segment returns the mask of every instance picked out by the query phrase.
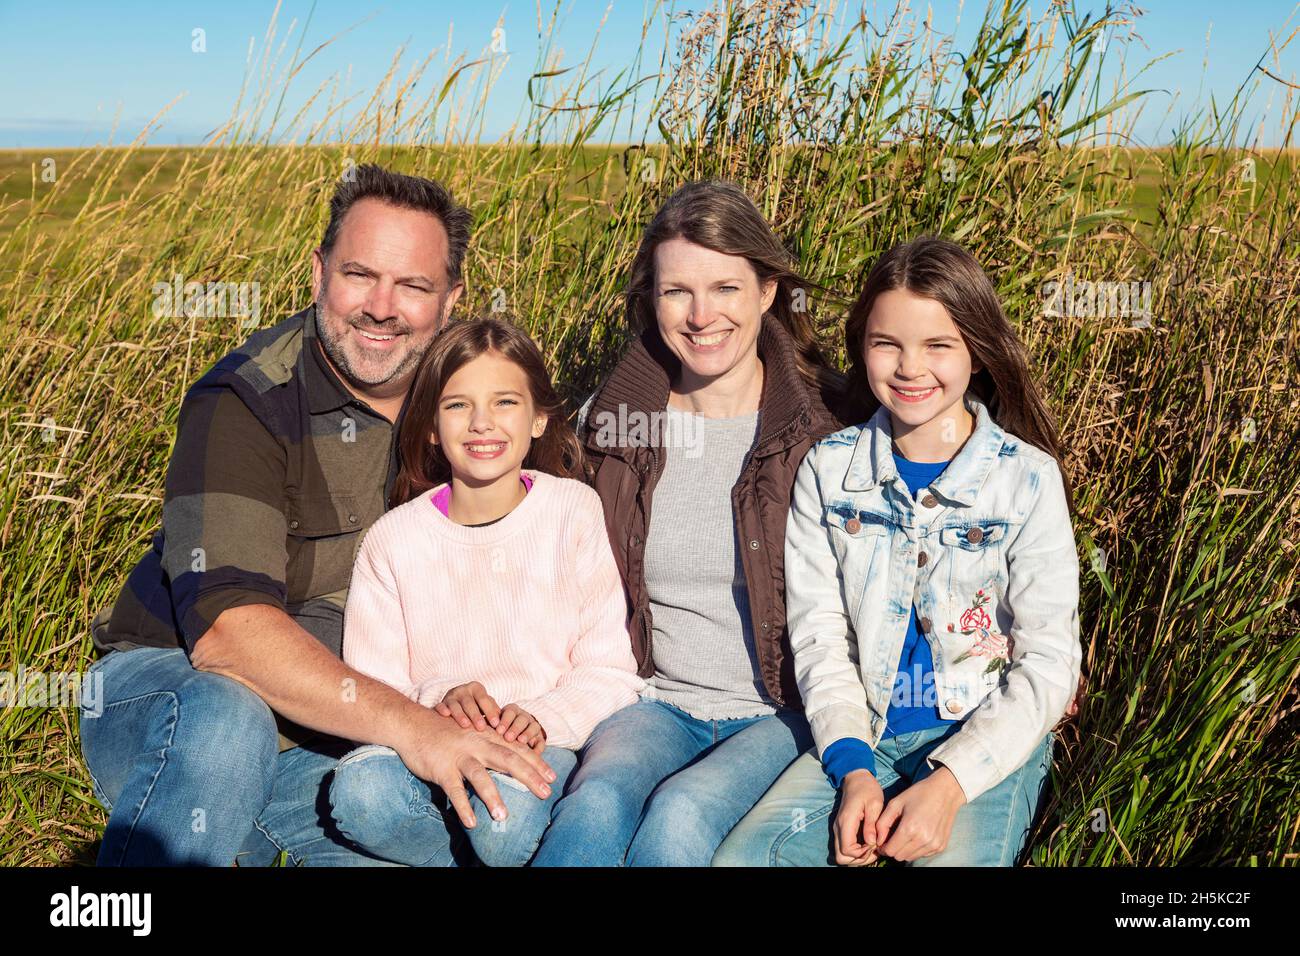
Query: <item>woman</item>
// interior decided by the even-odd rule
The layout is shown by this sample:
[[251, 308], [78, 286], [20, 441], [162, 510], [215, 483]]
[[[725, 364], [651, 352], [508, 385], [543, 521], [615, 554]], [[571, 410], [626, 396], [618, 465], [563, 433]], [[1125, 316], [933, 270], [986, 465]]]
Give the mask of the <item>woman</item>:
[[633, 264], [627, 300], [628, 320], [641, 337], [580, 413], [581, 433], [630, 605], [633, 651], [647, 687], [638, 702], [613, 714], [595, 728], [534, 860], [534, 865], [708, 865], [720, 842], [778, 776], [812, 742], [797, 690], [785, 627], [783, 583], [784, 532], [796, 470], [811, 443], [847, 424], [838, 413], [843, 379], [821, 357], [804, 300], [810, 285], [795, 273], [789, 256], [757, 208], [739, 188], [727, 182], [691, 182], [674, 193], [649, 224]]

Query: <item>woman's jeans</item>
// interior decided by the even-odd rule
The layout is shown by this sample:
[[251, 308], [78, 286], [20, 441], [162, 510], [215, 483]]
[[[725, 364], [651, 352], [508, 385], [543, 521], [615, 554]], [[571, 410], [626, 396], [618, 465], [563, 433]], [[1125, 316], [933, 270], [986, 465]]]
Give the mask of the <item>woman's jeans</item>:
[[811, 733], [801, 713], [785, 710], [773, 715], [727, 720], [700, 720], [671, 705], [655, 700], [643, 699], [614, 713], [597, 726], [581, 753], [580, 763], [552, 814], [552, 822], [533, 861], [533, 866], [707, 866], [721, 841], [779, 775], [811, 742]]
[[456, 866], [464, 858], [463, 843], [466, 837], [478, 859], [489, 866], [523, 866], [531, 859], [577, 761], [575, 752], [553, 746], [543, 750], [542, 757], [557, 775], [549, 798], [542, 800], [507, 774], [489, 771], [509, 814], [505, 820], [494, 821], [479, 796], [470, 790], [470, 802], [477, 824], [466, 832], [442, 791], [411, 773], [393, 748], [370, 744], [349, 752], [337, 765], [329, 795], [333, 817], [340, 831], [354, 844], [383, 859], [414, 866]]
[[[833, 827], [839, 794], [831, 784], [814, 751], [802, 754], [722, 843], [712, 862], [716, 866], [834, 866]], [[1021, 852], [1042, 798], [1052, 761], [1053, 735], [1049, 733], [1021, 767], [995, 787], [958, 809], [945, 851], [910, 862], [914, 866], [1012, 866]], [[956, 724], [884, 738], [876, 749], [877, 778], [887, 802], [916, 781], [930, 774], [924, 757], [961, 726]]]
[[84, 681], [103, 681], [94, 711], [88, 709], [84, 694], [80, 714], [81, 746], [96, 798], [110, 813], [98, 857], [99, 866], [189, 865], [194, 866], [269, 865], [283, 850], [291, 865], [334, 866], [390, 866], [344, 842], [330, 821], [326, 802], [331, 774], [340, 757], [355, 745], [333, 738], [279, 752], [277, 727], [269, 706], [249, 688], [226, 676], [195, 670], [181, 648], [136, 648], [114, 651], [94, 662]]

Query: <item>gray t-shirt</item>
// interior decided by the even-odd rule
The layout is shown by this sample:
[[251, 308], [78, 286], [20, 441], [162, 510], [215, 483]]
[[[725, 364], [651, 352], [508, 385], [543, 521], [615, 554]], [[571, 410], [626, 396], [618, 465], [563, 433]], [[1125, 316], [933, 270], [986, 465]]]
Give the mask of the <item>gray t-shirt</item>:
[[778, 709], [766, 692], [758, 668], [746, 583], [737, 543], [731, 492], [757, 439], [759, 412], [727, 419], [708, 418], [668, 408], [665, 423], [666, 464], [654, 491], [645, 551], [644, 573], [653, 621], [654, 672], [643, 695], [675, 705], [698, 719], [716, 720], [772, 714]]

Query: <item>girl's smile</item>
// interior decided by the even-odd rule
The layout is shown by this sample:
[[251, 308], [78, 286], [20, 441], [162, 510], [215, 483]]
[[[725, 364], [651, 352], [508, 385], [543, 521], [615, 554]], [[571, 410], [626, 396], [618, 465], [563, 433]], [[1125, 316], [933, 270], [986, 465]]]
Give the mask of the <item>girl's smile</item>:
[[973, 420], [963, 401], [973, 373], [979, 370], [957, 326], [941, 303], [899, 287], [877, 296], [867, 320], [863, 356], [869, 385], [877, 399], [890, 410], [894, 440], [899, 452], [915, 462], [950, 461], [973, 430]]
[[910, 403], [920, 403], [932, 397], [940, 390], [938, 386], [934, 386], [922, 389], [907, 388], [890, 383], [890, 387], [902, 401]]
[[509, 442], [501, 441], [499, 442], [489, 442], [463, 443], [468, 454], [475, 458], [488, 460], [496, 458], [503, 454]]
[[449, 515], [454, 520], [501, 516], [514, 508], [522, 491], [518, 473], [534, 439], [541, 437], [547, 423], [547, 415], [536, 413], [526, 373], [517, 363], [494, 351], [486, 351], [459, 368], [447, 380], [436, 407], [435, 428], [430, 440], [440, 447], [450, 466], [453, 490]]

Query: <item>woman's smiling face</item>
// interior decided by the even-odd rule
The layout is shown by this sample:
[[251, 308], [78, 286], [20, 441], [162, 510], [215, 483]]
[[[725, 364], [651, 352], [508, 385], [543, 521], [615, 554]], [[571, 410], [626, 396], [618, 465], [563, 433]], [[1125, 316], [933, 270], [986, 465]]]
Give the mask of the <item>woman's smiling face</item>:
[[896, 420], [912, 429], [948, 415], [958, 418], [972, 374], [979, 370], [957, 326], [941, 303], [900, 288], [879, 294], [868, 317], [864, 338], [864, 362], [870, 387], [878, 400], [890, 410]]
[[776, 293], [776, 281], [762, 284], [747, 258], [720, 253], [680, 237], [660, 243], [655, 250], [655, 311], [659, 332], [666, 345], [682, 361], [683, 385], [702, 385], [717, 379], [755, 359], [762, 316], [771, 305]]

